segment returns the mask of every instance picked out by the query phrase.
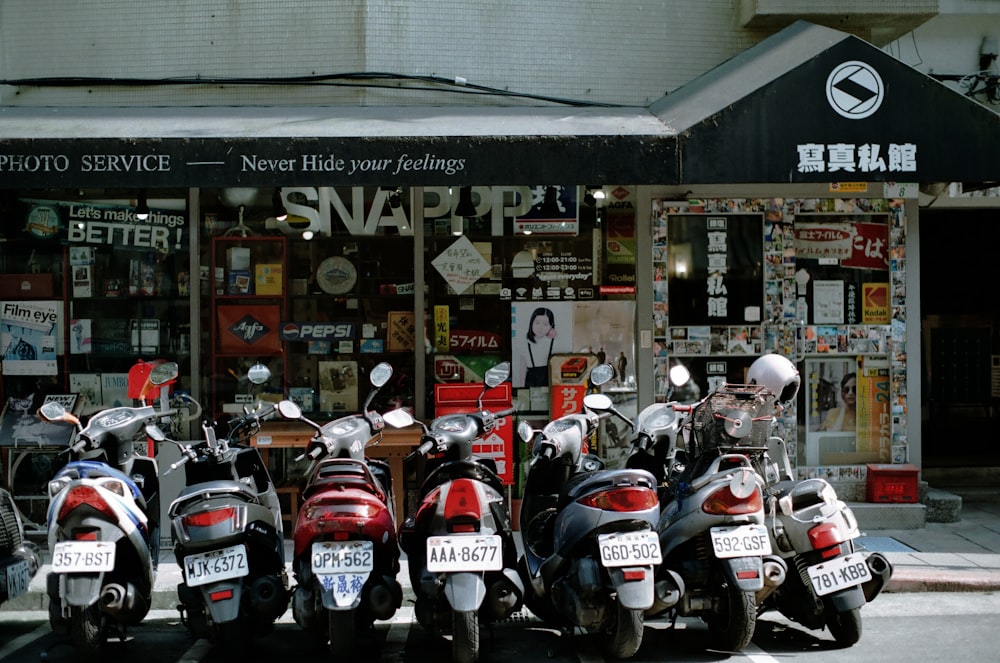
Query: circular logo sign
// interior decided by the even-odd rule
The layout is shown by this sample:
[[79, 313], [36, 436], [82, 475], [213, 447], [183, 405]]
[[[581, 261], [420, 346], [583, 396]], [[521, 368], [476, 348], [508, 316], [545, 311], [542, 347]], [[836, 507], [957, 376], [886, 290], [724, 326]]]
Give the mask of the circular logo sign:
[[885, 89], [882, 79], [874, 68], [864, 62], [856, 61], [848, 61], [837, 66], [829, 75], [826, 85], [827, 98], [832, 108], [840, 115], [848, 119], [864, 119], [875, 113], [883, 103]]
[[33, 207], [28, 216], [26, 228], [31, 234], [39, 238], [47, 239], [56, 235], [59, 229], [59, 213], [52, 207], [40, 205]]

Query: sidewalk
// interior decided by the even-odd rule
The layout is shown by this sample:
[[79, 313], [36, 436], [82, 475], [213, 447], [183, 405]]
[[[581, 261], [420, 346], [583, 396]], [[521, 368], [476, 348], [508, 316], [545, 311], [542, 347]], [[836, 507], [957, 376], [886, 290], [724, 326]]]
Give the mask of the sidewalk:
[[885, 592], [964, 591], [989, 591], [1000, 590], [1000, 501], [963, 502], [961, 510], [961, 521], [953, 523], [928, 523], [921, 529], [883, 529], [864, 532], [860, 542], [865, 549], [883, 553], [893, 566], [893, 574]]
[[[961, 510], [961, 521], [954, 523], [928, 523], [921, 529], [887, 529], [864, 531], [859, 543], [865, 550], [882, 552], [893, 566], [893, 575], [884, 592], [971, 592], [1000, 590], [1000, 501], [964, 503]], [[176, 586], [181, 582], [181, 572], [170, 551], [166, 551], [158, 569], [152, 609], [173, 610], [177, 604]], [[46, 563], [33, 579], [28, 593], [0, 606], [0, 612], [11, 610], [47, 610], [48, 601], [45, 592], [45, 578], [48, 572], [48, 551], [42, 554]], [[410, 592], [405, 556], [398, 578], [406, 593]], [[286, 559], [291, 560], [292, 540], [286, 540]], [[289, 569], [290, 584], [294, 583]]]

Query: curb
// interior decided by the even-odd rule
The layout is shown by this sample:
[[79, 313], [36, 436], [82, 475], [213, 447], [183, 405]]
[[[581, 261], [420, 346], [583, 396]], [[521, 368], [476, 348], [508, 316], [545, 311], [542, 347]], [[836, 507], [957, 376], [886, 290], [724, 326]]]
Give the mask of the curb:
[[1000, 571], [985, 569], [978, 570], [972, 569], [908, 568], [895, 567], [891, 578], [882, 591], [894, 593], [917, 592], [979, 592], [1000, 591]]

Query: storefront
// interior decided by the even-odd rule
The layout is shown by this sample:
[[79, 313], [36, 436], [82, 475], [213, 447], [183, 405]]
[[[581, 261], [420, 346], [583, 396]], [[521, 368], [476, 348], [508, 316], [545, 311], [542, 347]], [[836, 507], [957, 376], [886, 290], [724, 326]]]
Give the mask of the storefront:
[[[365, 371], [382, 358], [392, 362], [397, 373], [382, 405], [413, 407], [419, 418], [435, 415], [435, 384], [476, 382], [486, 366], [509, 358], [514, 368], [512, 397], [525, 417], [541, 421], [575, 406], [584, 361], [613, 360], [622, 372], [614, 396], [629, 411], [665, 396], [664, 368], [679, 360], [693, 367], [701, 394], [723, 380], [738, 382], [753, 356], [773, 349], [795, 358], [805, 379], [799, 406], [785, 420], [800, 471], [857, 480], [868, 463], [919, 463], [919, 303], [914, 301], [919, 185], [938, 182], [995, 180], [1000, 118], [853, 36], [799, 22], [645, 109], [192, 108], [188, 109], [0, 109], [5, 265], [4, 317], [42, 338], [31, 366], [5, 357], [2, 380], [6, 406], [48, 395], [91, 393], [90, 408], [113, 403], [115, 380], [136, 357], [164, 356], [181, 360], [185, 386], [215, 414], [241, 404], [246, 362], [261, 359], [272, 367], [271, 397], [296, 397], [320, 420], [354, 410], [366, 392]], [[852, 385], [858, 403], [852, 430], [826, 431], [827, 424], [851, 429], [848, 416], [829, 416]], [[509, 445], [497, 452], [508, 483], [517, 484], [516, 455]], [[624, 430], [606, 431], [604, 453], [613, 460], [623, 454]], [[529, 333], [540, 316], [557, 332], [541, 342]], [[145, 222], [134, 217], [140, 200], [153, 208]], [[46, 319], [47, 330], [27, 325], [36, 314]]]

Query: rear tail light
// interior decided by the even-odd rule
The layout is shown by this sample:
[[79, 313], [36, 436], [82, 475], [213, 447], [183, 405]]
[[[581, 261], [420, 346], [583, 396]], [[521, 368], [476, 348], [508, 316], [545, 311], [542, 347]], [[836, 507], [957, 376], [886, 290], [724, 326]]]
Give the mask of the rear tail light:
[[87, 529], [85, 530], [77, 530], [73, 532], [73, 540], [82, 541], [94, 541], [98, 540], [98, 530], [94, 529]]
[[841, 554], [841, 544], [845, 541], [840, 529], [835, 523], [823, 523], [809, 530], [808, 536], [813, 549], [822, 551], [821, 557], [825, 558], [829, 558], [837, 556]]
[[605, 490], [587, 495], [580, 498], [576, 502], [588, 507], [617, 512], [627, 512], [647, 510], [657, 505], [658, 499], [655, 492], [647, 488], [632, 486], [626, 486]]
[[753, 513], [763, 509], [763, 499], [759, 488], [754, 488], [750, 495], [744, 498], [735, 497], [728, 485], [717, 490], [706, 499], [701, 508], [704, 512], [713, 515], [743, 515]]
[[456, 479], [450, 484], [444, 504], [444, 517], [450, 532], [477, 532], [480, 528], [480, 519], [482, 511], [477, 485], [473, 480], [465, 479]]
[[235, 531], [237, 525], [238, 509], [234, 506], [229, 506], [216, 509], [201, 511], [183, 515], [180, 520], [185, 527], [207, 527], [214, 526], [229, 521], [232, 523]]
[[94, 487], [85, 485], [76, 485], [67, 492], [66, 497], [60, 509], [57, 520], [61, 521], [73, 510], [83, 505], [89, 506], [96, 510], [105, 516], [112, 520], [117, 520], [117, 516], [109, 504], [103, 499], [98, 491]]

